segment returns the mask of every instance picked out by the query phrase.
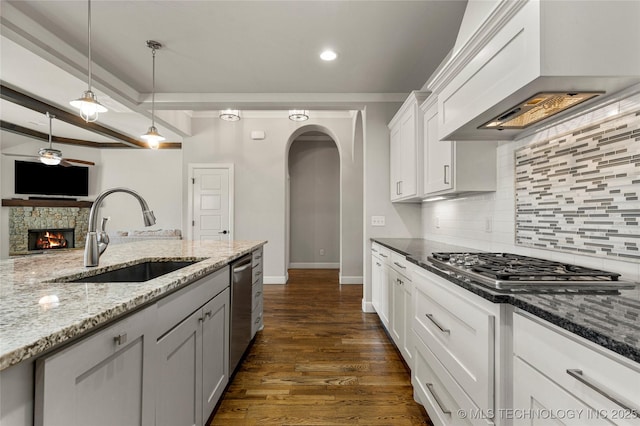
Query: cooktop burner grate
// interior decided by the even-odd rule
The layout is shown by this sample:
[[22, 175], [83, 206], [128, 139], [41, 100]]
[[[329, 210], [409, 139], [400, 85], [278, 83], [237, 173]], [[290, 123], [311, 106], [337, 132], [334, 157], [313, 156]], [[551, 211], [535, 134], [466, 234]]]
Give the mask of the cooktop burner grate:
[[484, 252], [472, 253], [452, 253], [442, 252], [432, 254], [432, 258], [440, 266], [452, 271], [461, 273], [498, 288], [517, 286], [524, 284], [544, 284], [548, 285], [564, 283], [568, 285], [582, 285], [599, 283], [604, 284], [608, 283], [627, 284], [619, 282], [620, 274], [581, 266], [509, 253], [488, 253]]

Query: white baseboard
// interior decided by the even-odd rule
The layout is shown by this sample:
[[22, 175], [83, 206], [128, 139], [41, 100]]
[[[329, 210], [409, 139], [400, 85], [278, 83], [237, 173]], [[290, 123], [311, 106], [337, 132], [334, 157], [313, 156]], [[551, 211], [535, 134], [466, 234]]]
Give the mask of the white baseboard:
[[363, 299], [362, 300], [362, 311], [366, 313], [375, 313], [376, 311], [372, 303], [373, 302], [368, 302]]
[[319, 263], [303, 262], [297, 262], [295, 263], [290, 263], [289, 268], [292, 269], [340, 269], [340, 263], [323, 263], [317, 262]]
[[264, 276], [263, 279], [263, 284], [286, 284], [287, 280], [285, 276]]
[[363, 277], [361, 276], [344, 276], [340, 275], [339, 278], [339, 283], [342, 284], [358, 284], [362, 285], [363, 283]]

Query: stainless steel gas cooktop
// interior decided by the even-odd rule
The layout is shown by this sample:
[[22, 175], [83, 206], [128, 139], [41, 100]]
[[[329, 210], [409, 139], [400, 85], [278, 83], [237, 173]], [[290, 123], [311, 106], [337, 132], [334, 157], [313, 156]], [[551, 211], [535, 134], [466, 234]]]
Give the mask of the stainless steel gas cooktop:
[[605, 291], [616, 292], [620, 289], [627, 289], [634, 288], [636, 284], [619, 280], [620, 274], [569, 264], [542, 259], [507, 253], [475, 253], [441, 252], [433, 254], [427, 258], [435, 267], [441, 270], [466, 277], [481, 284], [500, 291], [519, 292], [601, 292]]

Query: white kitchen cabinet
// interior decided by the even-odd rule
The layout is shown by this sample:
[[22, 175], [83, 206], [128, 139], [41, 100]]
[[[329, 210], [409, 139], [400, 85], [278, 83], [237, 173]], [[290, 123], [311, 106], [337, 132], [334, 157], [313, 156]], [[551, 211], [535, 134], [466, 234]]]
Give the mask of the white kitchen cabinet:
[[419, 110], [419, 106], [428, 94], [424, 92], [413, 91], [409, 96], [389, 124], [390, 134], [390, 195], [391, 201], [419, 201], [422, 194], [422, 115]]
[[52, 426], [118, 425], [123, 426], [154, 425], [154, 381], [152, 353], [155, 342], [153, 328], [155, 309], [150, 307], [122, 319], [100, 331], [50, 355], [40, 358], [36, 362], [36, 374], [34, 424]]
[[229, 268], [225, 267], [160, 300], [157, 304], [158, 315], [155, 350], [157, 354], [156, 359], [156, 425], [204, 425], [223, 392], [229, 379], [230, 275]]
[[156, 426], [188, 425], [203, 425], [211, 413], [228, 382], [229, 328], [229, 290], [226, 289], [189, 316], [157, 341], [157, 348], [159, 356], [156, 410]]
[[423, 180], [423, 196], [428, 197], [436, 195], [460, 195], [479, 192], [496, 191], [496, 153], [497, 141], [441, 141], [438, 134], [438, 111], [437, 98], [434, 94], [420, 106], [423, 116], [423, 161], [424, 165]]
[[[573, 419], [562, 419], [566, 424], [585, 425], [637, 425], [640, 420], [640, 364], [632, 361], [525, 312], [518, 312], [513, 315], [514, 350], [514, 372], [513, 376], [514, 408], [519, 410], [540, 409], [569, 411], [583, 414]], [[544, 424], [545, 418], [530, 423], [523, 420], [514, 422], [515, 426], [527, 424]]]
[[372, 292], [372, 303], [384, 327], [388, 330], [390, 322], [390, 313], [392, 293], [392, 288], [390, 283], [389, 270], [389, 264], [391, 260], [391, 250], [376, 243], [372, 243], [372, 281], [374, 296]]

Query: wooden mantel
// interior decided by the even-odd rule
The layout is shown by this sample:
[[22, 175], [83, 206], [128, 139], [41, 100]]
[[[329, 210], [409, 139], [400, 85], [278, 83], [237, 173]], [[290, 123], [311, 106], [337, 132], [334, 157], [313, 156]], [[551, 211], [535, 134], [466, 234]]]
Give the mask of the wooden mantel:
[[53, 199], [49, 200], [39, 199], [38, 200], [32, 199], [2, 199], [2, 206], [5, 207], [68, 207], [91, 208], [93, 201], [81, 201], [71, 200]]

